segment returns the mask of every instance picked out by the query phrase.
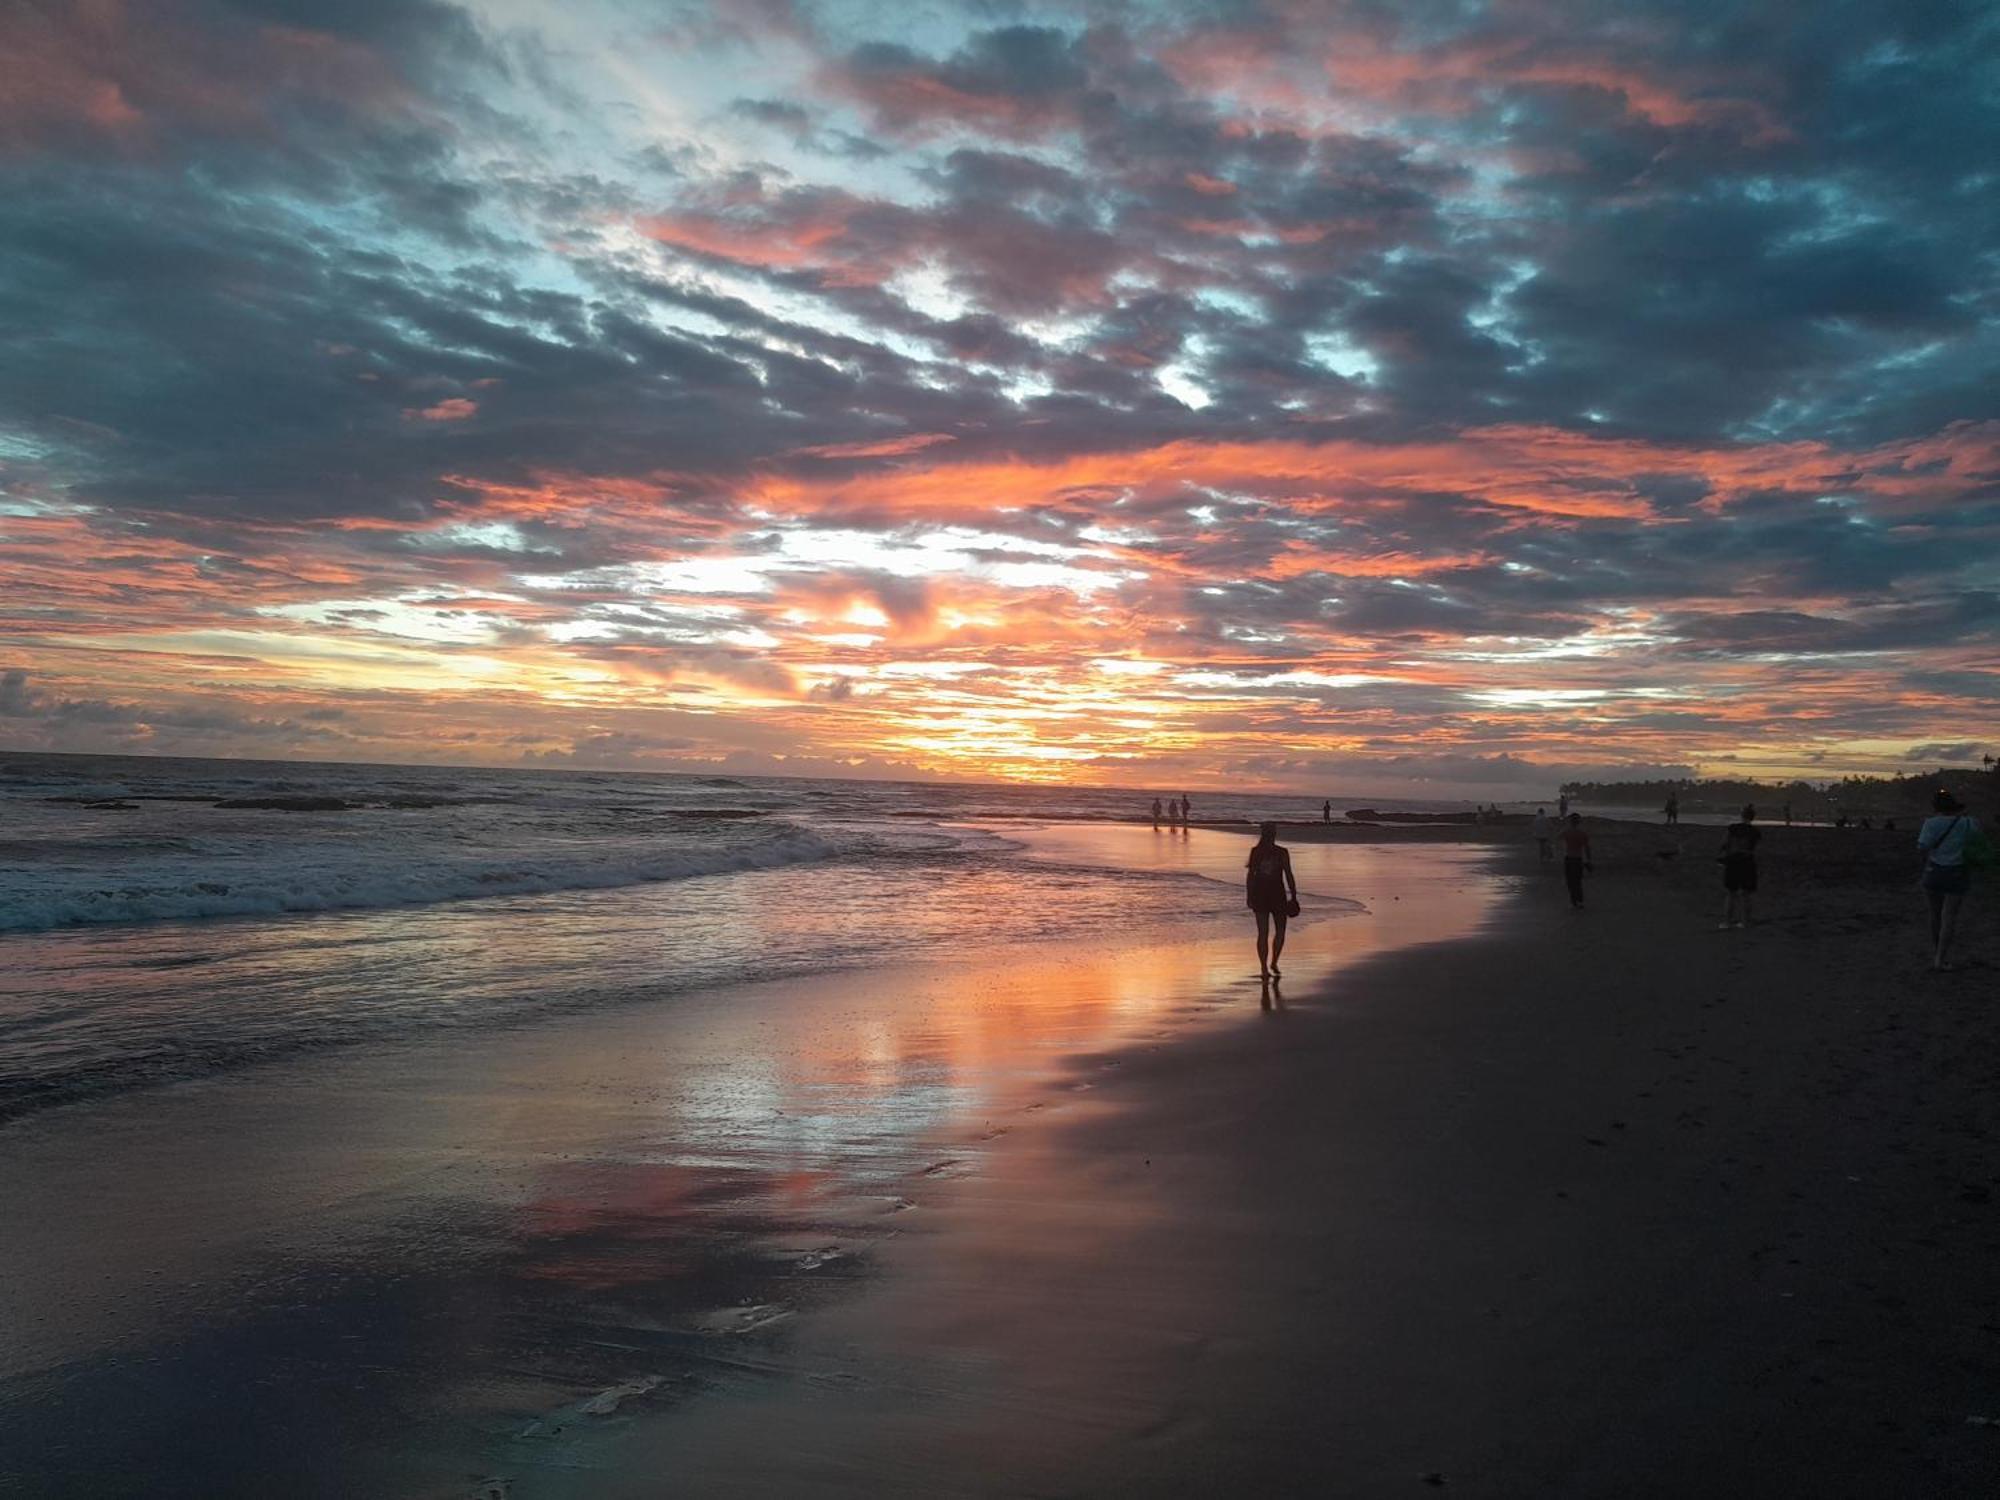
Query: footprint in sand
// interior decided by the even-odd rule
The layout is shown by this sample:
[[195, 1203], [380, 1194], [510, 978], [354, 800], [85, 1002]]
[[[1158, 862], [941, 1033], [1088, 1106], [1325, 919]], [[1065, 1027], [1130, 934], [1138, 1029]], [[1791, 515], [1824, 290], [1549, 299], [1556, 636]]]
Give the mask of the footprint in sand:
[[560, 1408], [528, 1423], [517, 1435], [522, 1440], [552, 1440], [583, 1418], [613, 1415], [626, 1400], [648, 1394], [662, 1384], [663, 1376], [647, 1375], [608, 1388], [582, 1400]]
[[717, 1310], [705, 1316], [699, 1323], [703, 1331], [731, 1336], [739, 1336], [793, 1316], [794, 1309], [783, 1303], [765, 1303]]

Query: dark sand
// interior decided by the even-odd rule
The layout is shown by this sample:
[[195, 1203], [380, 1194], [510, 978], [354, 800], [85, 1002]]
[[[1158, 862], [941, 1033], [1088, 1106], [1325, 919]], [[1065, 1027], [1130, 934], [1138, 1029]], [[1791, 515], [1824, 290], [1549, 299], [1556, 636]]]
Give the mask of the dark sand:
[[[1961, 972], [1927, 973], [1910, 834], [1771, 830], [1758, 927], [1718, 933], [1717, 829], [1597, 828], [1600, 870], [1578, 915], [1518, 828], [1494, 831], [1519, 890], [1490, 933], [1327, 970], [1327, 952], [1366, 941], [1360, 921], [1311, 923], [1298, 934], [1285, 995], [1263, 1010], [1242, 948], [1040, 957], [1009, 969], [818, 981], [767, 1012], [751, 1002], [612, 1017], [249, 1078], [15, 1129], [0, 1156], [0, 1184], [39, 1209], [9, 1224], [11, 1348], [0, 1390], [0, 1490], [29, 1494], [560, 1496], [968, 1495], [1989, 1496], [2000, 1492], [2000, 1002], [1992, 889], [1969, 904]], [[1417, 933], [1442, 882], [1367, 920]], [[769, 1077], [742, 1071], [742, 1032], [771, 1018]], [[883, 1018], [879, 1052], [834, 1044], [854, 1015]]]
[[2000, 1492], [2000, 1018], [1991, 891], [1969, 906], [1962, 972], [1927, 973], [1909, 834], [1771, 831], [1758, 927], [1718, 933], [1717, 829], [1602, 828], [1587, 912], [1570, 912], [1556, 874], [1523, 857], [1523, 899], [1492, 936], [1378, 960], [1245, 1024], [1083, 1065], [1098, 1088], [1090, 1117], [1018, 1133], [884, 1255], [880, 1284], [794, 1330], [781, 1353], [794, 1378], [633, 1424], [597, 1473], [524, 1477], [518, 1495], [1149, 1495], [1990, 1496]]

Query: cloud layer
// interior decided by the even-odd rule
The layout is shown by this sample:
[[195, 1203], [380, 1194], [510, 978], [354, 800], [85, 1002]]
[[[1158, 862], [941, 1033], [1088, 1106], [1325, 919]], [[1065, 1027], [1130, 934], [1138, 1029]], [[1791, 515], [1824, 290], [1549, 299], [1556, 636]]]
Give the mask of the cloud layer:
[[1229, 3], [560, 5], [434, 0], [25, 0], [0, 12], [0, 746], [73, 749], [1299, 785], [1517, 787], [1550, 768], [1681, 765], [1834, 774], [1983, 742], [2000, 706], [2000, 215], [1990, 155], [2000, 108], [1981, 69], [2000, 24], [1978, 5], [1835, 5], [1697, 17], [1682, 5]]

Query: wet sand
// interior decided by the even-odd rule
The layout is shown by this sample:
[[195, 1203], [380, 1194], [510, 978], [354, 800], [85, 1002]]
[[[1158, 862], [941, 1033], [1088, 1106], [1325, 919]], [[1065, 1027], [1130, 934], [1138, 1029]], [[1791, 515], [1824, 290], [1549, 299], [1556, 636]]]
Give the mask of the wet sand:
[[[790, 1354], [799, 1331], [884, 1278], [892, 1249], [952, 1220], [955, 1190], [981, 1182], [996, 1161], [1092, 1116], [1117, 1057], [1221, 1025], [1257, 1000], [1247, 937], [1234, 922], [1118, 948], [1051, 945], [724, 990], [536, 1023], [356, 1047], [26, 1117], [0, 1134], [0, 1199], [15, 1206], [0, 1253], [0, 1488], [51, 1495], [525, 1495], [572, 1480], [615, 1483], [637, 1436], [676, 1428], [683, 1413], [766, 1400], [817, 1378]], [[1301, 855], [1311, 888], [1362, 890], [1377, 910], [1305, 923], [1298, 954], [1321, 972], [1385, 946], [1476, 930], [1498, 899], [1481, 850], [1438, 848], [1411, 862], [1368, 848]], [[1116, 829], [1047, 830], [1050, 857], [1145, 858], [1192, 872], [1240, 867], [1239, 840]]]
[[1992, 894], [1969, 912], [1962, 972], [1928, 974], [1907, 834], [1772, 833], [1759, 926], [1717, 933], [1716, 831], [1601, 827], [1587, 911], [1570, 912], [1557, 875], [1516, 849], [1521, 891], [1498, 932], [1371, 961], [1286, 1004], [1167, 1047], [1127, 1049], [1075, 1067], [1095, 1088], [1089, 1115], [1020, 1131], [880, 1255], [880, 1280], [795, 1330], [775, 1351], [790, 1375], [628, 1426], [592, 1473], [525, 1477], [516, 1494], [1122, 1495], [1988, 1496], [2000, 1490], [2000, 1020]]

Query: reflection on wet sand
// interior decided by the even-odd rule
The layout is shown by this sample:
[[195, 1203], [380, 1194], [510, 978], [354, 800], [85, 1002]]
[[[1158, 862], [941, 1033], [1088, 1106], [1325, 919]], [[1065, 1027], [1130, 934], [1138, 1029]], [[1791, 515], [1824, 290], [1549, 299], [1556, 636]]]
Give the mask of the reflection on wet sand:
[[[0, 1477], [40, 1475], [43, 1494], [114, 1492], [144, 1471], [153, 1495], [268, 1492], [289, 1482], [340, 1493], [460, 1493], [471, 1478], [587, 1464], [626, 1420], [785, 1373], [787, 1326], [874, 1267], [883, 1238], [949, 1224], [953, 1181], [1093, 1107], [1091, 1076], [1121, 1044], [1156, 1045], [1185, 1025], [1257, 1005], [1275, 1021], [1286, 1004], [1276, 985], [1256, 988], [1247, 919], [1169, 943], [1058, 947], [680, 995], [668, 1003], [349, 1051], [35, 1117], [10, 1129], [0, 1179], [4, 1200], [64, 1205], [0, 1241], [0, 1325], [19, 1331], [0, 1356]], [[1345, 847], [1297, 850], [1301, 887], [1361, 893], [1369, 913], [1304, 923], [1287, 953], [1294, 990], [1379, 947], [1470, 931], [1494, 899], [1471, 850]], [[1199, 831], [1176, 844], [1198, 873], [1239, 867], [1245, 841]]]

